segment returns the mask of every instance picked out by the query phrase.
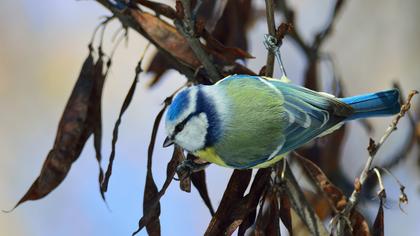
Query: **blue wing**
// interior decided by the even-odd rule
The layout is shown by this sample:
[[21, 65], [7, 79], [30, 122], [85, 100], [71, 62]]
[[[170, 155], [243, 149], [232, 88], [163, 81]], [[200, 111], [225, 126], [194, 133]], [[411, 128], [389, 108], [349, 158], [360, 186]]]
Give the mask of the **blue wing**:
[[313, 91], [302, 87], [272, 79], [268, 79], [267, 81], [280, 91], [284, 98], [284, 107], [288, 115], [288, 125], [284, 132], [285, 140], [284, 144], [277, 154], [278, 155], [291, 151], [299, 147], [326, 132], [338, 124], [343, 121], [353, 113], [353, 109], [348, 105], [334, 97]]
[[260, 80], [263, 86], [269, 86], [277, 90], [284, 100], [284, 108], [288, 116], [286, 120], [288, 121], [283, 133], [283, 141], [279, 146], [267, 159], [263, 159], [260, 163], [271, 159], [278, 155], [284, 154], [297, 148], [328, 131], [354, 113], [352, 107], [332, 96], [310, 90], [303, 87], [280, 81], [276, 79], [271, 79], [258, 76], [240, 75], [234, 75], [223, 79], [224, 82], [235, 79], [245, 79]]
[[[281, 123], [277, 124], [282, 128], [281, 137], [278, 137], [277, 142], [269, 153], [261, 153], [261, 158], [253, 158], [253, 161], [248, 163], [241, 163], [234, 167], [246, 168], [250, 168], [271, 160], [277, 156], [284, 154], [297, 148], [317, 137], [327, 132], [353, 114], [354, 111], [352, 107], [332, 96], [310, 90], [303, 87], [276, 80], [258, 76], [240, 75], [234, 75], [217, 82], [221, 84], [233, 82], [237, 80], [248, 80], [256, 86], [264, 86], [274, 90], [280, 99], [284, 100], [281, 107], [285, 110], [281, 114]], [[258, 81], [262, 83], [254, 83]]]

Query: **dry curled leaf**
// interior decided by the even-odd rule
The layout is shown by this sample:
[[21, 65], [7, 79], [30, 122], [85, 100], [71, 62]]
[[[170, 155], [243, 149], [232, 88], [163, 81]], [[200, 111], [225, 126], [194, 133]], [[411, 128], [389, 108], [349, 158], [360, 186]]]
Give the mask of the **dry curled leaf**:
[[323, 172], [321, 169], [308, 159], [301, 156], [297, 154], [296, 156], [299, 163], [303, 166], [305, 170], [308, 174], [313, 182], [324, 195], [328, 200], [330, 202], [330, 206], [337, 212], [342, 210], [345, 206], [347, 202], [346, 198], [341, 190], [331, 183], [331, 182]]
[[171, 160], [167, 164], [166, 178], [164, 183], [162, 187], [156, 195], [148, 200], [148, 209], [155, 209], [151, 211], [144, 212], [144, 215], [140, 219], [138, 223], [138, 227], [136, 231], [131, 235], [135, 235], [138, 233], [146, 226], [155, 223], [158, 216], [158, 209], [160, 214], [160, 200], [165, 193], [170, 184], [171, 183], [176, 172], [176, 167], [179, 165], [180, 161], [184, 159], [182, 149], [178, 147], [175, 147], [173, 153]]
[[352, 235], [357, 236], [368, 236], [372, 235], [370, 233], [369, 225], [364, 216], [359, 212], [355, 210], [353, 210], [350, 216], [350, 220], [352, 228]]
[[150, 141], [148, 148], [147, 167], [146, 182], [144, 191], [143, 210], [143, 215], [148, 217], [143, 217], [139, 222], [139, 230], [141, 230], [144, 226], [149, 234], [155, 234], [160, 233], [160, 224], [159, 220], [160, 212], [160, 204], [158, 194], [158, 190], [152, 174], [153, 153], [156, 141], [157, 132], [163, 115], [168, 105], [165, 105], [161, 111], [157, 115], [154, 122], [151, 136]]
[[205, 170], [203, 170], [196, 172], [192, 173], [190, 177], [193, 184], [195, 188], [196, 188], [205, 204], [209, 210], [210, 214], [213, 216], [215, 213], [214, 209], [211, 202], [208, 192], [208, 190], [206, 182], [206, 174]]
[[173, 19], [177, 16], [177, 12], [171, 7], [165, 4], [157, 2], [155, 2], [147, 0], [136, 0], [138, 3], [153, 10], [156, 14], [163, 15], [171, 19]]
[[[215, 29], [211, 34], [204, 30], [203, 36], [207, 41], [207, 45], [203, 45], [203, 48], [214, 57], [214, 61], [221, 69], [224, 76], [231, 74], [255, 74], [255, 73], [235, 62], [235, 59], [242, 58], [253, 58], [250, 54], [246, 52], [247, 46], [246, 37], [247, 23], [251, 9], [250, 0], [244, 1], [231, 0], [227, 5], [220, 21], [229, 22], [229, 24], [218, 24]], [[145, 34], [149, 35], [161, 48], [168, 51], [176, 58], [189, 67], [197, 70], [201, 65], [190, 48], [184, 37], [171, 25], [156, 17], [147, 13], [135, 11], [133, 14], [140, 24]], [[155, 75], [150, 85], [156, 84], [167, 70], [175, 66], [161, 52], [156, 54], [147, 70], [149, 72], [153, 72]], [[208, 11], [209, 7], [213, 7], [214, 1], [204, 1], [203, 6], [199, 9], [203, 9], [198, 13], [200, 19], [206, 19], [211, 18], [211, 11]], [[177, 17], [183, 19], [184, 12], [181, 4], [177, 4], [177, 11], [181, 15]], [[239, 16], [241, 20], [230, 21], [226, 21], [234, 18]]]
[[252, 170], [234, 170], [234, 171], [230, 179], [218, 208], [211, 221], [204, 235], [223, 235], [226, 229], [231, 222], [226, 222], [232, 212], [232, 207], [239, 202], [242, 198], [248, 185], [251, 178]]
[[187, 41], [176, 29], [176, 28], [157, 17], [151, 14], [145, 12], [139, 11], [135, 11], [134, 16], [140, 27], [144, 30], [147, 35], [153, 39], [155, 43], [169, 52], [173, 55], [179, 60], [193, 68], [197, 68], [201, 65], [199, 61], [196, 57], [193, 51], [191, 50]]
[[266, 194], [260, 205], [260, 208], [256, 219], [255, 224], [251, 232], [250, 231], [250, 235], [269, 235], [278, 236], [280, 235], [280, 231], [279, 208], [276, 194], [271, 189]]
[[56, 137], [53, 148], [50, 151], [44, 163], [40, 174], [27, 192], [20, 200], [15, 207], [28, 200], [37, 200], [47, 195], [59, 185], [63, 181], [71, 167], [72, 163], [77, 160], [88, 138], [92, 133], [94, 129], [93, 124], [90, 119], [93, 103], [93, 93], [95, 85], [99, 85], [95, 81], [95, 73], [98, 69], [93, 60], [91, 46], [90, 51], [83, 65], [79, 76], [65, 108], [61, 119], [59, 123]]
[[147, 68], [147, 72], [149, 73], [153, 73], [153, 77], [149, 83], [148, 84], [149, 87], [152, 87], [158, 83], [166, 71], [172, 68], [171, 64], [162, 53], [158, 51], [154, 55], [152, 60]]
[[99, 49], [99, 57], [94, 67], [94, 83], [92, 92], [90, 100], [90, 105], [89, 109], [88, 122], [91, 127], [93, 133], [94, 141], [94, 146], [99, 169], [98, 184], [99, 182], [100, 191], [102, 199], [105, 199], [105, 196], [102, 190], [101, 185], [103, 181], [104, 175], [101, 165], [102, 156], [101, 152], [102, 146], [102, 97], [103, 89], [107, 73], [110, 67], [111, 63], [111, 59], [110, 58], [107, 64], [107, 70], [105, 74], [103, 71], [104, 67], [103, 54], [100, 46]]
[[[177, 167], [181, 161], [181, 160], [185, 159], [183, 152], [181, 148], [175, 145], [173, 153], [171, 160], [167, 163], [166, 177], [165, 181], [161, 189], [157, 193], [157, 188], [152, 175], [152, 161], [154, 148], [156, 140], [157, 131], [163, 115], [168, 106], [171, 104], [174, 94], [164, 100], [164, 106], [158, 114], [155, 119], [148, 149], [148, 153], [147, 170], [146, 180], [145, 195], [149, 191], [151, 192], [146, 199], [146, 197], [144, 198], [143, 207], [143, 215], [140, 219], [138, 223], [138, 229], [131, 235], [134, 235], [141, 231], [145, 226], [149, 234], [160, 233], [160, 226], [159, 222], [160, 210], [160, 198], [164, 195], [166, 191], [173, 179], [175, 175]], [[145, 205], [148, 208], [145, 211]]]
[[244, 196], [240, 201], [235, 204], [230, 215], [227, 219], [227, 223], [231, 222], [224, 230], [225, 234], [230, 235], [236, 230], [246, 217], [256, 209], [260, 200], [262, 197], [264, 191], [268, 185], [268, 181], [270, 176], [271, 171], [270, 167], [265, 169], [259, 169], [252, 182], [251, 187], [249, 193]]
[[205, 170], [200, 170], [202, 171], [194, 172], [191, 176], [191, 180], [194, 186], [198, 191], [205, 204], [208, 208], [212, 216], [213, 214], [214, 216], [214, 210], [212, 206], [210, 198], [208, 192], [206, 181], [206, 175]]
[[148, 235], [160, 235], [161, 233], [160, 221], [159, 218], [161, 210], [160, 208], [160, 204], [158, 204], [152, 205], [151, 202], [155, 200], [158, 194], [158, 190], [151, 171], [148, 167], [148, 169], [146, 177], [146, 182], [144, 191], [143, 206], [143, 215], [150, 215], [150, 219], [145, 226], [147, 231]]
[[116, 144], [118, 139], [118, 135], [119, 127], [121, 123], [123, 115], [131, 103], [133, 97], [137, 86], [139, 75], [142, 71], [141, 66], [143, 58], [142, 57], [136, 68], [134, 79], [122, 105], [118, 118], [114, 125], [112, 142], [111, 149], [111, 153], [110, 153], [108, 166], [105, 175], [105, 177], [101, 185], [101, 189], [102, 193], [103, 193], [107, 192], [108, 188], [109, 180], [112, 174], [113, 163], [115, 158]]
[[290, 236], [293, 236], [292, 223], [291, 210], [291, 206], [290, 201], [288, 197], [284, 192], [280, 192], [280, 206], [279, 215], [281, 220], [287, 229], [289, 233]]
[[384, 201], [381, 197], [380, 202], [380, 204], [378, 210], [373, 226], [372, 235], [375, 236], [384, 236], [384, 218], [383, 201]]
[[208, 32], [204, 30], [202, 34], [203, 38], [206, 40], [208, 49], [210, 49], [223, 55], [229, 62], [233, 62], [238, 59], [245, 59], [254, 58], [253, 56], [244, 50], [240, 48], [236, 47], [225, 46], [224, 44], [219, 41], [213, 36]]

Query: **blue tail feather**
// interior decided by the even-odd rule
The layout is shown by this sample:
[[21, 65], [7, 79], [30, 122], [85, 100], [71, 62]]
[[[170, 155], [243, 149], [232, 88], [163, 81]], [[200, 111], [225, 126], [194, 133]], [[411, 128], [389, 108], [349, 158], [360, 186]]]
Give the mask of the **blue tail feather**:
[[393, 89], [389, 90], [379, 92], [361, 95], [339, 99], [343, 102], [351, 106], [355, 110], [354, 114], [347, 118], [347, 120], [351, 120], [355, 119], [372, 117], [379, 116], [393, 115], [399, 112], [401, 106], [399, 97], [400, 97], [398, 89]]

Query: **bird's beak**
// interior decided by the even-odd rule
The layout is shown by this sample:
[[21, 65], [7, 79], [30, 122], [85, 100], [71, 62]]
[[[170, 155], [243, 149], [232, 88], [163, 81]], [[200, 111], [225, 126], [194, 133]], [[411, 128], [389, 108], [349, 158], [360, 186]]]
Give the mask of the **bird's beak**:
[[163, 147], [167, 147], [173, 145], [174, 144], [174, 140], [168, 136], [167, 136], [163, 144]]

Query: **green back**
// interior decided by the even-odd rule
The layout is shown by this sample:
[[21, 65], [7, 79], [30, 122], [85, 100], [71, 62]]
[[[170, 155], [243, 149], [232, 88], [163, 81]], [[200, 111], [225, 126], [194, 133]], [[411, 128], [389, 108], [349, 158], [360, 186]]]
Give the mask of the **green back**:
[[282, 82], [278, 80], [266, 79], [257, 76], [236, 75], [226, 78], [213, 87], [226, 95], [224, 100], [228, 103], [222, 114], [224, 127], [223, 137], [214, 146], [216, 152], [228, 166], [236, 168], [249, 168], [267, 161], [272, 160], [275, 156], [284, 154], [297, 148], [328, 131], [344, 120], [353, 113], [353, 109], [334, 97], [323, 94], [298, 86]]
[[247, 168], [255, 165], [267, 159], [276, 149], [280, 145], [285, 142], [282, 133], [287, 123], [287, 116], [283, 108], [283, 99], [280, 94], [268, 86], [261, 84], [261, 81], [254, 79], [235, 79], [233, 80], [227, 80], [217, 85], [215, 89], [222, 89], [228, 95], [226, 99], [228, 104], [225, 117], [223, 137], [221, 142], [216, 143], [215, 148], [217, 153], [229, 166], [239, 168]]

